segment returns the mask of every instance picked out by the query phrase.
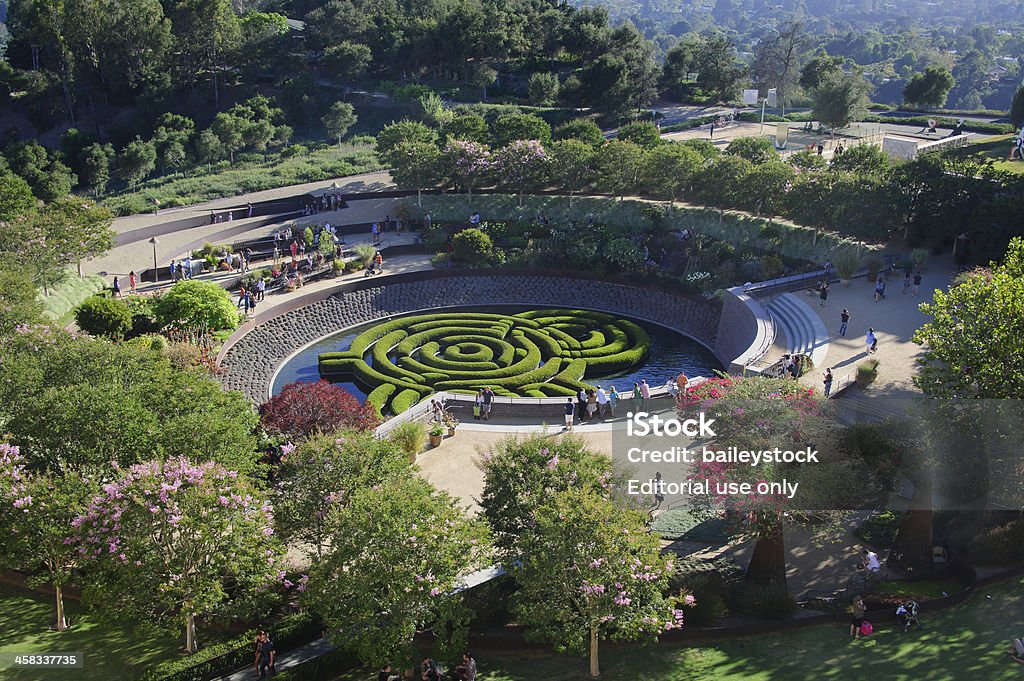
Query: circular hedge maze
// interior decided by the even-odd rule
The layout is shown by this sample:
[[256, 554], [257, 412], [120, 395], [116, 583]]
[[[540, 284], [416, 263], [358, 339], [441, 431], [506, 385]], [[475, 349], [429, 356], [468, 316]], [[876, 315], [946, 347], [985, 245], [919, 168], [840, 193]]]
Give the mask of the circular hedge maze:
[[402, 412], [435, 391], [474, 392], [488, 386], [498, 395], [545, 397], [575, 395], [580, 389], [592, 387], [582, 379], [603, 377], [628, 370], [644, 361], [650, 351], [650, 336], [636, 324], [604, 313], [579, 310], [549, 309], [510, 314], [459, 312], [413, 315], [375, 325], [355, 337], [348, 351], [319, 354], [319, 374], [326, 379], [350, 377], [370, 389], [367, 400], [381, 411]]

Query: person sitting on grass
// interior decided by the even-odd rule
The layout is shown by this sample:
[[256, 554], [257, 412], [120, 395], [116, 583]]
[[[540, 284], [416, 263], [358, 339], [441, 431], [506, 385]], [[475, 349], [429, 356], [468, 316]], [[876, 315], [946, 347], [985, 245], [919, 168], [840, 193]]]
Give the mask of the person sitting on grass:
[[1009, 653], [1013, 660], [1024, 665], [1024, 638], [1014, 638], [1011, 644]]

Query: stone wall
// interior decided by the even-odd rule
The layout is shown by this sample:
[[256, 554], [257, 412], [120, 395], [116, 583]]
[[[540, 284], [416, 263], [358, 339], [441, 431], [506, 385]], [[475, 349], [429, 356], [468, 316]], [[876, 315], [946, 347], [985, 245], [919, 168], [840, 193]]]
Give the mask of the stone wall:
[[[399, 275], [392, 278], [395, 282], [378, 285], [347, 284], [325, 298], [283, 313], [236, 335], [222, 353], [220, 379], [226, 388], [241, 391], [258, 404], [268, 399], [273, 376], [278, 368], [292, 354], [307, 345], [345, 328], [414, 311], [456, 306], [475, 306], [500, 304], [593, 309], [657, 323], [683, 333], [715, 351], [720, 330], [721, 303], [609, 282], [598, 278], [491, 273], [438, 276], [438, 272], [424, 272], [422, 277]], [[721, 361], [729, 366], [729, 358]]]

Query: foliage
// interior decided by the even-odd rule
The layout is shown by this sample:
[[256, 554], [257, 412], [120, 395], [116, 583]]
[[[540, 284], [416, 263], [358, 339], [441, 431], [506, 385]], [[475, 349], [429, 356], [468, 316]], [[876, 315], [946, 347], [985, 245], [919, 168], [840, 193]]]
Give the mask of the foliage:
[[636, 188], [643, 153], [642, 148], [630, 141], [617, 139], [608, 142], [600, 148], [597, 158], [597, 175], [608, 190], [622, 198], [626, 193], [630, 193]]
[[491, 153], [486, 145], [462, 140], [450, 140], [443, 149], [443, 155], [451, 171], [451, 176], [468, 194], [472, 194], [472, 188], [491, 168]]
[[1012, 125], [1016, 128], [1024, 127], [1024, 84], [1016, 89], [1012, 100], [1010, 109], [1008, 114]]
[[738, 583], [732, 587], [731, 596], [731, 608], [736, 612], [760, 619], [779, 620], [787, 619], [797, 611], [797, 605], [793, 597], [783, 591], [777, 590], [764, 585], [747, 583]]
[[388, 439], [403, 450], [411, 459], [426, 448], [427, 440], [426, 429], [421, 421], [407, 420], [399, 424], [390, 430], [388, 434]]
[[1024, 388], [1024, 373], [1017, 341], [1024, 333], [1024, 240], [1018, 237], [1013, 239], [1003, 261], [962, 275], [949, 291], [935, 290], [932, 302], [920, 305], [921, 311], [930, 318], [913, 336], [913, 341], [924, 348], [914, 382], [926, 395], [951, 398], [1010, 398], [1019, 396]]
[[238, 327], [241, 320], [240, 315], [228, 292], [216, 283], [192, 279], [179, 281], [172, 286], [169, 291], [156, 299], [153, 309], [157, 323], [164, 327], [169, 326], [177, 326], [207, 328], [211, 330], [232, 330]]
[[104, 296], [93, 296], [82, 302], [75, 311], [76, 322], [80, 329], [92, 335], [103, 336], [113, 340], [122, 340], [132, 327], [132, 316], [127, 307], [121, 300]]
[[655, 195], [675, 201], [690, 186], [703, 163], [701, 156], [693, 148], [678, 144], [670, 143], [660, 145], [645, 154], [641, 172], [642, 184]]
[[452, 261], [473, 265], [485, 264], [491, 258], [493, 247], [490, 237], [480, 229], [470, 228], [461, 231], [452, 238]]
[[321, 615], [332, 639], [342, 642], [363, 662], [379, 665], [397, 660], [413, 661], [413, 637], [420, 628], [452, 615], [455, 602], [451, 595], [460, 575], [482, 566], [488, 555], [487, 530], [479, 521], [468, 520], [453, 498], [434, 489], [427, 481], [414, 477], [400, 477], [375, 486], [353, 489], [345, 504], [334, 506], [327, 517], [332, 532], [327, 555], [312, 566], [306, 597], [306, 605]]
[[89, 602], [116, 605], [117, 616], [185, 626], [187, 651], [197, 650], [194, 627], [196, 616], [225, 610], [243, 611], [255, 608], [262, 591], [285, 579], [277, 564], [284, 554], [274, 535], [271, 508], [243, 478], [215, 463], [194, 464], [183, 456], [136, 465], [122, 472], [116, 481], [107, 483], [72, 524], [76, 531], [72, 538], [92, 577], [86, 582], [85, 596]]
[[312, 436], [295, 446], [287, 445], [280, 472], [275, 504], [277, 525], [284, 541], [311, 548], [312, 558], [320, 560], [330, 537], [329, 514], [334, 507], [347, 504], [356, 490], [383, 484], [388, 481], [410, 476], [411, 472], [406, 453], [395, 443], [377, 438], [371, 433], [360, 431], [340, 431], [335, 433]]
[[36, 290], [31, 279], [19, 268], [6, 264], [6, 258], [0, 258], [0, 337], [9, 335], [19, 326], [37, 323], [42, 319], [43, 306], [38, 298]]
[[878, 377], [878, 367], [880, 363], [877, 359], [871, 358], [859, 363], [856, 368], [856, 382], [863, 387], [873, 382]]
[[767, 138], [740, 137], [731, 141], [725, 151], [726, 154], [745, 159], [755, 165], [766, 163], [777, 159], [778, 155], [771, 140]]
[[630, 141], [645, 149], [651, 149], [661, 144], [661, 140], [659, 131], [653, 123], [649, 121], [635, 121], [621, 126], [618, 130], [617, 138], [621, 140]]
[[889, 510], [885, 510], [872, 514], [865, 519], [856, 531], [856, 535], [867, 544], [877, 549], [883, 549], [890, 548], [894, 542], [902, 520], [901, 514]]
[[945, 66], [937, 65], [927, 66], [924, 72], [915, 74], [907, 83], [903, 91], [903, 99], [908, 103], [928, 107], [937, 108], [943, 106], [949, 92], [953, 87], [955, 83], [953, 76]]
[[538, 72], [530, 75], [528, 82], [528, 98], [532, 104], [539, 106], [550, 106], [557, 102], [559, 93], [560, 85], [557, 74], [553, 73]]
[[389, 153], [401, 144], [414, 142], [429, 143], [436, 143], [436, 133], [420, 121], [403, 120], [386, 125], [376, 137], [376, 150], [379, 157], [390, 164]]
[[815, 117], [834, 131], [846, 127], [849, 123], [862, 117], [866, 110], [871, 85], [859, 71], [846, 74], [827, 75], [812, 93], [813, 101], [812, 112]]
[[662, 595], [672, 569], [672, 561], [660, 551], [659, 538], [648, 532], [644, 512], [620, 508], [603, 493], [575, 488], [553, 494], [538, 506], [531, 517], [535, 525], [524, 535], [522, 562], [512, 570], [519, 589], [514, 596], [513, 609], [518, 620], [525, 626], [528, 638], [552, 643], [557, 650], [582, 655], [589, 651], [591, 676], [599, 675], [598, 656], [599, 639], [655, 641], [662, 632], [682, 627], [683, 614], [675, 599]]
[[537, 140], [516, 140], [509, 143], [497, 151], [493, 157], [493, 168], [500, 177], [503, 183], [516, 190], [522, 195], [523, 191], [538, 185], [542, 183], [547, 175], [548, 155], [542, 143]]
[[351, 104], [341, 101], [333, 103], [322, 119], [322, 121], [329, 134], [336, 138], [340, 148], [343, 140], [342, 139], [348, 130], [356, 123], [358, 119]]
[[424, 188], [434, 185], [441, 179], [441, 152], [435, 144], [424, 142], [402, 142], [388, 153], [388, 162], [391, 167], [391, 174], [393, 179], [400, 188], [414, 188], [419, 192]]
[[554, 129], [552, 136], [555, 141], [574, 139], [578, 140], [593, 146], [598, 146], [605, 142], [600, 128], [592, 119], [578, 118], [567, 122], [560, 126]]
[[359, 430], [368, 430], [376, 427], [378, 421], [371, 407], [359, 404], [358, 400], [340, 386], [322, 380], [314, 383], [297, 382], [286, 385], [279, 393], [260, 406], [260, 423], [269, 433], [298, 439], [310, 437], [316, 434], [330, 433], [344, 427]]
[[544, 143], [551, 142], [551, 126], [541, 118], [533, 114], [506, 114], [496, 118], [491, 127], [491, 135], [495, 147], [503, 147], [512, 142], [519, 140], [538, 140]]

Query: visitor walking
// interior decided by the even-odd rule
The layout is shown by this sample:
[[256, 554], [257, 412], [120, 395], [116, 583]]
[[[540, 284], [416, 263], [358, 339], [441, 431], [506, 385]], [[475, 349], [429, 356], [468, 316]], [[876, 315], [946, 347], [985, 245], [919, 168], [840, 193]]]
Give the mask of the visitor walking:
[[112, 293], [113, 297], [121, 298], [121, 292], [120, 288], [119, 279], [117, 276], [113, 276]]
[[646, 380], [647, 379], [641, 379], [640, 385], [640, 389], [642, 400], [642, 410], [646, 412], [649, 408], [649, 402], [651, 397], [650, 388]]
[[193, 263], [191, 255], [188, 255], [185, 260], [185, 269], [184, 273], [185, 279], [191, 279], [193, 275]]
[[137, 275], [133, 269], [129, 274], [129, 291], [133, 294], [137, 292]]
[[827, 281], [823, 281], [819, 289], [820, 306], [825, 308], [826, 304], [829, 290], [829, 285]]
[[907, 294], [911, 286], [911, 276], [909, 271], [904, 274], [906, 275], [904, 276], [902, 294], [905, 295]]
[[266, 284], [265, 280], [261, 277], [256, 284], [256, 300], [260, 302], [264, 300]]
[[920, 271], [917, 271], [914, 275], [913, 279], [912, 294], [913, 296], [917, 296], [922, 280], [922, 276]]
[[831, 368], [826, 368], [826, 369], [823, 375], [824, 395], [826, 398], [829, 397], [831, 391], [833, 380], [833, 376]]
[[374, 258], [375, 268], [378, 273], [383, 271], [383, 260], [381, 251], [376, 251]]
[[851, 316], [848, 309], [844, 308], [840, 316], [841, 322], [839, 329], [839, 334], [841, 337], [845, 337]]
[[634, 382], [633, 390], [632, 392], [634, 404], [634, 413], [637, 413], [641, 411], [642, 401], [642, 397], [640, 387], [638, 382]]
[[609, 410], [611, 418], [615, 418], [615, 410], [619, 399], [619, 395], [615, 387], [616, 386], [612, 386], [608, 394], [609, 406]]
[[565, 430], [570, 431], [573, 429], [575, 407], [572, 397], [568, 397], [564, 408]]
[[267, 669], [271, 671], [272, 674], [276, 674], [275, 664], [276, 652], [273, 643], [267, 634], [263, 633], [257, 649], [258, 661], [258, 674], [259, 678], [265, 678]]
[[577, 396], [579, 413], [578, 418], [581, 422], [585, 421], [587, 417], [587, 391], [585, 388], [581, 388]]
[[870, 326], [866, 336], [867, 353], [872, 354], [876, 351], [877, 347], [877, 338], [873, 329]]
[[878, 302], [885, 297], [885, 289], [886, 287], [885, 282], [882, 276], [879, 276], [876, 282], [874, 292], [874, 302]]
[[606, 391], [599, 385], [596, 392], [596, 397], [598, 412], [599, 415], [602, 419], [607, 418], [608, 408], [608, 397]]
[[491, 413], [494, 398], [494, 394], [490, 387], [485, 387], [483, 391], [483, 407], [482, 412], [483, 420], [488, 420]]
[[478, 390], [475, 396], [473, 410], [474, 420], [480, 421], [483, 410], [483, 390]]
[[710, 125], [710, 139], [713, 140], [714, 138], [715, 127], [715, 123], [713, 120]]

